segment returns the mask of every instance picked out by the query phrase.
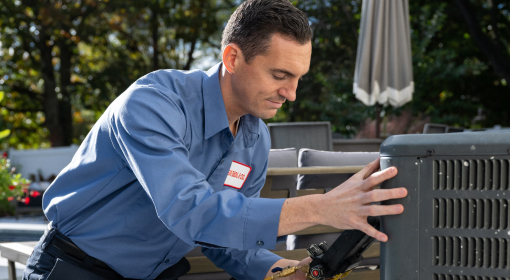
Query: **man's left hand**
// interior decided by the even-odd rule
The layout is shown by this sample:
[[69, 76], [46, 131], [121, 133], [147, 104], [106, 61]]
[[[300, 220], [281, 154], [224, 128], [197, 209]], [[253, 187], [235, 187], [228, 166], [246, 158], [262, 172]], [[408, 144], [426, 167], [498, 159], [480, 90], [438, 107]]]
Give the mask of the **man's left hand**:
[[[307, 279], [305, 274], [302, 270], [298, 270], [296, 273], [288, 277], [281, 279], [294, 280], [305, 280]], [[297, 267], [299, 267], [310, 264], [310, 262], [313, 260], [309, 257], [307, 257], [299, 262], [297, 265]]]
[[[311, 262], [312, 259], [309, 256], [301, 261], [285, 259], [282, 259], [276, 262], [271, 268], [266, 275], [266, 279], [267, 278], [277, 273], [270, 272], [276, 267], [278, 267], [285, 268], [289, 266], [294, 267], [299, 267], [307, 265]], [[286, 277], [279, 278], [279, 279], [286, 280], [305, 280], [307, 279], [305, 273], [301, 270], [297, 270], [296, 273]]]

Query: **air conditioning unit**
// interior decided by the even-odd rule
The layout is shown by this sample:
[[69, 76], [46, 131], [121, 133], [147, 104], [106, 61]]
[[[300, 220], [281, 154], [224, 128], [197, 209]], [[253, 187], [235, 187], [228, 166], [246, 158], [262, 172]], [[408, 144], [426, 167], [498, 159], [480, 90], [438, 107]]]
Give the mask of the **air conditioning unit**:
[[390, 239], [385, 243], [381, 243], [381, 280], [510, 280], [510, 133], [494, 133], [478, 132], [467, 133], [424, 135], [399, 135], [390, 137], [381, 144], [381, 170], [394, 165], [398, 170], [398, 175], [380, 185], [384, 189], [406, 187], [409, 193], [406, 198], [384, 202], [388, 205], [398, 203], [402, 204], [405, 210], [402, 215], [386, 216], [381, 219], [381, 230], [387, 234]]

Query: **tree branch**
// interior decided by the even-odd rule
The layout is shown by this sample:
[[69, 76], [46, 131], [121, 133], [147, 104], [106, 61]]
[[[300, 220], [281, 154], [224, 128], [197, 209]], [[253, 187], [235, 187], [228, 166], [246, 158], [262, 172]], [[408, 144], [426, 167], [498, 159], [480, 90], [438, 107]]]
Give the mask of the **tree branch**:
[[28, 112], [35, 113], [42, 112], [42, 110], [38, 109], [18, 108], [13, 108], [8, 106], [4, 107], [9, 111], [19, 113], [23, 113]]
[[110, 25], [111, 28], [119, 32], [123, 37], [125, 39], [129, 42], [127, 47], [132, 51], [135, 51], [140, 53], [143, 54], [138, 47], [138, 43], [136, 39], [133, 38], [130, 34], [123, 30], [119, 25], [119, 27], [113, 26], [115, 25]]
[[11, 86], [11, 90], [14, 91], [18, 92], [29, 97], [29, 98], [39, 100], [43, 100], [43, 97], [27, 88], [22, 87], [15, 85], [13, 86]]

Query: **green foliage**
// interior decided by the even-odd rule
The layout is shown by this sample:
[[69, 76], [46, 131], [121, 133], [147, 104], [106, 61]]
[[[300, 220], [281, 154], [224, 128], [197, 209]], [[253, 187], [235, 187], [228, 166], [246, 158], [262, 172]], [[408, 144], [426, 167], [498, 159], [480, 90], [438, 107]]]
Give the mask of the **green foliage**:
[[354, 72], [356, 57], [361, 8], [361, 0], [353, 1], [338, 0], [326, 1], [318, 1], [309, 0], [305, 1], [296, 1], [296, 6], [307, 14], [312, 25], [314, 36], [312, 43], [312, 56], [309, 74], [305, 75], [298, 88], [296, 101], [290, 103], [282, 109], [287, 115], [285, 121], [331, 121], [334, 132], [342, 133], [346, 137], [351, 137], [355, 135], [356, 129], [362, 121], [373, 116], [375, 111], [372, 107], [368, 107], [357, 101], [352, 93]]
[[27, 179], [21, 177], [21, 174], [15, 174], [15, 169], [11, 167], [9, 160], [4, 157], [0, 159], [0, 216], [11, 214], [11, 216], [14, 212], [14, 208], [13, 203], [15, 203], [19, 200], [26, 199], [21, 196], [28, 191], [27, 190], [29, 183]]
[[172, 0], [128, 1], [113, 0], [107, 1], [92, 0], [48, 1], [10, 1], [0, 1], [0, 57], [0, 90], [6, 92], [6, 101], [2, 108], [0, 117], [8, 125], [12, 133], [8, 140], [1, 143], [1, 148], [37, 148], [62, 145], [81, 142], [92, 126], [109, 104], [135, 80], [151, 71], [163, 68], [188, 69], [195, 65], [204, 68], [208, 67], [206, 58], [217, 57], [222, 26], [232, 11], [232, 3], [225, 1]]
[[[470, 35], [466, 23], [454, 1], [431, 0], [409, 1], [413, 66], [415, 89], [413, 101], [400, 108], [386, 107], [381, 114], [398, 115], [404, 110], [411, 110], [415, 116], [422, 115], [430, 116], [432, 122], [469, 127], [490, 127], [495, 125], [510, 126], [510, 112], [506, 107], [510, 100], [510, 88], [506, 85], [507, 81], [497, 74], [489, 58], [483, 53]], [[312, 56], [310, 70], [300, 83], [297, 94], [297, 100], [283, 106], [276, 118], [269, 121], [306, 121], [327, 120], [332, 122], [334, 131], [348, 138], [356, 135], [358, 127], [365, 119], [375, 119], [375, 108], [366, 106], [354, 98], [352, 91], [362, 0], [354, 1], [339, 0], [323, 1], [303, 0], [293, 2], [309, 16], [314, 32]], [[488, 1], [469, 1], [475, 13], [478, 27], [496, 44], [501, 43], [506, 53], [510, 55], [510, 5], [497, 1], [492, 1], [494, 6], [489, 7]], [[480, 111], [486, 117], [480, 121], [473, 121]], [[498, 27], [499, 37], [495, 33], [496, 28], [490, 29], [490, 25]]]
[[[494, 66], [469, 34], [466, 22], [454, 1], [426, 1], [410, 1], [412, 36], [414, 77], [416, 90], [413, 101], [410, 105], [414, 113], [423, 112], [430, 116], [432, 122], [468, 127], [489, 127], [499, 124], [503, 126], [510, 126], [510, 113], [505, 106], [510, 100], [510, 88], [502, 84], [502, 78], [495, 73]], [[471, 4], [476, 14], [477, 25], [490, 37], [495, 38], [493, 33], [485, 27], [496, 23], [501, 31], [510, 36], [510, 5], [493, 1], [496, 10], [492, 10], [485, 1], [473, 1]], [[479, 111], [485, 116], [485, 120], [472, 121]], [[510, 41], [504, 41], [500, 42], [505, 44], [506, 52], [510, 53]], [[495, 12], [496, 16], [490, 17]]]
[[[15, 148], [40, 148], [73, 143], [80, 143], [107, 106], [135, 80], [151, 71], [162, 68], [185, 69], [196, 68], [205, 69], [219, 59], [221, 32], [231, 13], [241, 1], [235, 0], [150, 0], [146, 1], [124, 0], [96, 0], [40, 1], [9, 0], [0, 2], [0, 90], [6, 93], [0, 107], [0, 129], [10, 129], [11, 134], [0, 142], [0, 149]], [[410, 110], [415, 116], [426, 115], [434, 122], [467, 127], [488, 127], [498, 124], [510, 127], [510, 112], [506, 107], [510, 99], [508, 79], [504, 80], [494, 63], [476, 42], [455, 1], [435, 0], [409, 1], [415, 91], [413, 101], [400, 108], [385, 107], [382, 113], [386, 115], [398, 115], [404, 110]], [[361, 0], [294, 0], [294, 4], [308, 15], [314, 32], [310, 70], [299, 84], [296, 102], [286, 103], [270, 122], [327, 120], [332, 122], [333, 129], [345, 137], [356, 136], [361, 123], [375, 115], [375, 107], [368, 107], [353, 97], [352, 88], [361, 13]], [[466, 2], [472, 7], [476, 27], [506, 55], [501, 60], [510, 66], [510, 4], [496, 0], [490, 1], [472, 0]], [[475, 119], [480, 111], [483, 117]]]
[[8, 135], [9, 137], [10, 131], [9, 129], [5, 129], [5, 130], [0, 131], [0, 139], [6, 138]]
[[[6, 129], [1, 131], [0, 132], [0, 139], [2, 139], [8, 137], [10, 133], [10, 129]], [[4, 96], [4, 92], [2, 91], [0, 91], [0, 103], [3, 100]]]

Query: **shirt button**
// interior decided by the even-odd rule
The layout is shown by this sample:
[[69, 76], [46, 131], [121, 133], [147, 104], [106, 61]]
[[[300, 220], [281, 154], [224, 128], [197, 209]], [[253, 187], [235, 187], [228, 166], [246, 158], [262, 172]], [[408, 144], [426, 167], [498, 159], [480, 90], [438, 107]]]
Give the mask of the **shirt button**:
[[169, 259], [167, 259], [163, 262], [165, 263], [169, 263]]
[[264, 242], [260, 240], [258, 241], [257, 242], [258, 247], [259, 246], [263, 246], [264, 244]]

